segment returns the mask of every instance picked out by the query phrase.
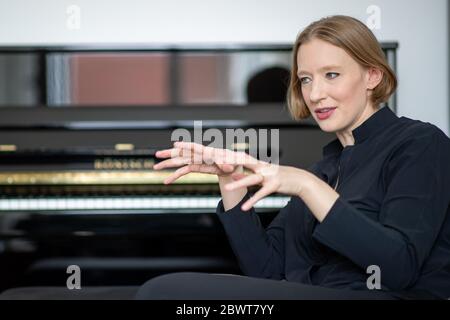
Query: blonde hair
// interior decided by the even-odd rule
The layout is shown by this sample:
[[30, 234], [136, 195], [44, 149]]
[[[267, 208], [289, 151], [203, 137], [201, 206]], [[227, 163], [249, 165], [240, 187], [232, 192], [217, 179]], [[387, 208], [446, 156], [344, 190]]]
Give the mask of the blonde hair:
[[287, 96], [287, 101], [290, 113], [295, 120], [305, 119], [311, 115], [302, 95], [301, 84], [297, 74], [298, 69], [297, 60], [297, 56], [300, 46], [313, 39], [320, 39], [345, 50], [358, 64], [365, 68], [373, 67], [381, 70], [383, 74], [382, 80], [373, 90], [371, 96], [371, 101], [374, 107], [378, 107], [381, 103], [386, 102], [395, 90], [397, 86], [397, 80], [395, 74], [388, 64], [385, 56], [375, 36], [363, 23], [356, 19], [348, 16], [337, 15], [324, 18], [314, 22], [308, 26], [298, 35], [293, 47], [292, 63], [292, 67]]

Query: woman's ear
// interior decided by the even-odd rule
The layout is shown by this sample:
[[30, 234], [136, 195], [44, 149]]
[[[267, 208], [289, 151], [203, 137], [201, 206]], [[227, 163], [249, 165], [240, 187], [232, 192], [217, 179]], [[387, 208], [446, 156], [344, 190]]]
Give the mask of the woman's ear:
[[373, 90], [381, 81], [383, 77], [383, 73], [380, 69], [372, 67], [367, 69], [367, 89]]

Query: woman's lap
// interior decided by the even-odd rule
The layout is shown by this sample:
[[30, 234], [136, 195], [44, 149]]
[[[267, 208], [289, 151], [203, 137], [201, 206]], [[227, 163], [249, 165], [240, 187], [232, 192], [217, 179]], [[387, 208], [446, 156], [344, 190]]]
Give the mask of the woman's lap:
[[143, 284], [136, 295], [136, 299], [163, 300], [262, 300], [296, 300], [321, 299], [319, 300], [360, 299], [386, 299], [395, 299], [386, 293], [378, 291], [366, 291], [334, 289], [316, 286], [306, 285], [300, 283], [284, 281], [254, 278], [244, 276], [224, 274], [216, 274], [184, 272], [163, 275], [152, 279]]

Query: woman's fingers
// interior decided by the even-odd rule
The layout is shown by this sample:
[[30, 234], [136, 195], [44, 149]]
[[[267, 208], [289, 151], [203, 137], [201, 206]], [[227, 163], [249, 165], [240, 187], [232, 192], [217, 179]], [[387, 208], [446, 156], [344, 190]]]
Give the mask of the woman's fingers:
[[200, 144], [192, 142], [187, 142], [179, 141], [174, 143], [174, 147], [179, 148], [190, 150], [198, 152], [201, 152], [203, 148], [205, 148], [206, 147], [201, 144]]
[[187, 174], [191, 172], [198, 172], [205, 173], [218, 174], [217, 170], [213, 167], [204, 165], [194, 164], [190, 164], [185, 166], [178, 169], [163, 181], [165, 182], [163, 183], [168, 184], [175, 182], [174, 181]]
[[267, 187], [264, 187], [260, 189], [241, 206], [242, 211], [246, 211], [250, 209], [260, 200], [265, 197], [269, 195], [274, 192], [269, 188]]
[[229, 191], [244, 187], [248, 187], [250, 186], [259, 184], [263, 182], [264, 178], [261, 174], [251, 174], [246, 177], [234, 182], [225, 185], [225, 189]]
[[246, 177], [247, 175], [241, 172], [237, 172], [232, 174], [231, 175], [232, 179], [235, 180], [241, 180], [241, 179]]
[[[202, 159], [206, 147], [200, 144], [191, 142], [175, 142], [173, 146], [177, 149], [183, 150], [182, 151], [183, 156], [193, 157], [194, 155], [201, 158], [199, 159]], [[211, 149], [213, 148], [208, 147]]]
[[193, 170], [192, 166], [188, 165], [178, 169], [168, 177], [164, 180], [164, 184], [169, 184], [173, 182], [182, 176], [183, 176], [193, 171], [192, 168]]
[[[179, 157], [181, 153], [181, 150], [177, 148], [172, 148], [170, 149], [160, 150], [155, 153], [156, 158], [164, 158], [162, 159], [171, 158], [172, 160], [177, 159], [183, 159], [183, 157]], [[182, 160], [178, 160], [172, 161], [166, 160], [153, 165], [153, 169], [156, 170], [162, 169], [168, 167], [178, 166], [184, 164]]]
[[230, 164], [217, 164], [218, 168], [224, 172], [229, 173], [233, 172], [235, 170], [235, 166]]
[[202, 161], [208, 164], [216, 163], [217, 164], [223, 164], [242, 165], [251, 169], [255, 169], [259, 165], [260, 161], [244, 152], [238, 152], [227, 149], [214, 148], [191, 142], [175, 142], [174, 147], [183, 149], [183, 153], [184, 155], [184, 150], [188, 150], [192, 152], [196, 155], [201, 155]]
[[[173, 145], [177, 147], [163, 150], [159, 150], [154, 154], [158, 158], [178, 158], [176, 157], [182, 158], [189, 159], [191, 163], [201, 164], [203, 161], [205, 149], [202, 145], [190, 143], [191, 144], [185, 143], [180, 144], [177, 142]], [[161, 169], [160, 165], [158, 164], [153, 167], [156, 169]], [[213, 149], [211, 148], [205, 148], [208, 149]]]
[[172, 148], [170, 149], [160, 150], [155, 153], [155, 156], [158, 158], [163, 158], [176, 157], [180, 155], [181, 151], [180, 149], [176, 148]]
[[[219, 169], [226, 173], [232, 173], [238, 165], [251, 169], [255, 171], [261, 165], [260, 161], [243, 152], [236, 152], [231, 150], [208, 147], [203, 145], [191, 142], [174, 142], [174, 148], [157, 151], [155, 156], [158, 158], [172, 158], [174, 161], [163, 161], [154, 165], [154, 169], [157, 170], [170, 167], [174, 167], [189, 164], [202, 164], [211, 165], [215, 164]], [[185, 160], [174, 160], [179, 158], [184, 159]]]
[[[207, 151], [205, 152], [207, 156], [204, 158], [208, 159], [212, 159], [217, 166], [222, 169], [226, 172], [233, 172], [237, 166], [245, 167], [255, 171], [262, 165], [262, 162], [252, 157], [244, 152], [237, 152], [226, 149], [213, 149], [212, 156], [209, 155]], [[230, 166], [228, 169], [228, 164]]]
[[183, 165], [189, 164], [191, 161], [191, 159], [189, 158], [182, 158], [178, 157], [176, 158], [172, 158], [158, 163], [153, 166], [153, 169], [158, 170], [166, 168], [179, 167]]
[[252, 170], [256, 170], [261, 164], [261, 162], [260, 161], [244, 152], [237, 152], [229, 150], [225, 150], [223, 154], [222, 155], [221, 154], [219, 159], [225, 163], [231, 163], [237, 165], [242, 165], [242, 166]]

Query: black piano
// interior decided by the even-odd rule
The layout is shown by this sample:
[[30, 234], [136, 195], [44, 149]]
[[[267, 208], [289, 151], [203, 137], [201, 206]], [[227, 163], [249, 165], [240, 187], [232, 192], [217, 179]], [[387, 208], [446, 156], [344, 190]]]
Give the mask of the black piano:
[[[320, 158], [322, 146], [335, 137], [324, 133], [311, 121], [293, 122], [284, 102], [290, 61], [290, 47], [285, 45], [235, 46], [217, 48], [146, 48], [58, 47], [0, 48], [0, 69], [10, 70], [2, 76], [8, 79], [9, 87], [0, 92], [0, 291], [26, 287], [65, 287], [70, 265], [80, 266], [83, 287], [137, 286], [151, 278], [168, 272], [191, 271], [241, 274], [239, 268], [215, 212], [220, 196], [216, 176], [192, 173], [167, 186], [162, 182], [172, 171], [153, 171], [152, 166], [160, 160], [155, 158], [155, 151], [172, 147], [174, 130], [183, 129], [194, 137], [197, 121], [201, 121], [203, 131], [211, 129], [226, 136], [228, 130], [265, 130], [270, 133], [277, 131], [279, 143], [258, 144], [265, 154], [278, 154], [280, 164], [306, 168]], [[274, 216], [288, 201], [288, 196], [273, 194], [257, 204], [256, 209], [264, 224], [268, 224]], [[250, 152], [248, 141], [224, 141], [225, 148]], [[395, 44], [383, 44], [391, 63], [395, 63]]]

